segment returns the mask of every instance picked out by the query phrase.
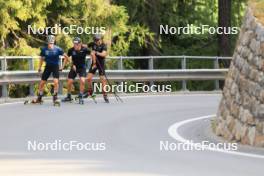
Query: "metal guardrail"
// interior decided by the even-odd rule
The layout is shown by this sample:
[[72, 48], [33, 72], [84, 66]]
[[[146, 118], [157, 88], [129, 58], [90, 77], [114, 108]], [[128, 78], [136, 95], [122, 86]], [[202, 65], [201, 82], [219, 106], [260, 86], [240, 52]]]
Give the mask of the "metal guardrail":
[[[127, 56], [119, 56], [117, 57], [108, 57], [107, 60], [117, 60], [118, 70], [107, 70], [108, 78], [114, 81], [124, 81], [128, 80], [133, 81], [146, 81], [150, 82], [157, 81], [182, 81], [182, 90], [187, 90], [187, 80], [215, 80], [215, 89], [219, 91], [219, 80], [223, 80], [228, 69], [219, 69], [219, 60], [229, 60], [233, 58], [227, 57], [195, 56], [133, 56], [135, 57]], [[39, 56], [0, 56], [1, 65], [0, 80], [0, 84], [2, 87], [2, 97], [8, 97], [8, 84], [12, 83], [17, 84], [26, 83], [30, 84], [30, 94], [33, 95], [34, 93], [34, 83], [39, 81], [39, 77], [38, 73], [34, 69], [34, 60], [39, 58]], [[181, 59], [181, 69], [167, 70], [169, 69], [158, 70], [154, 68], [154, 59]], [[210, 60], [214, 61], [214, 69], [187, 69], [187, 59]], [[137, 60], [142, 59], [148, 60], [148, 70], [124, 70], [123, 63], [124, 65], [124, 60]], [[7, 71], [8, 66], [7, 63], [8, 60], [17, 60], [19, 59], [28, 60], [29, 66], [29, 71]], [[68, 71], [63, 71], [61, 75], [61, 82], [67, 79], [67, 75]], [[95, 80], [98, 80], [98, 77], [95, 77]], [[91, 57], [87, 57], [88, 60]], [[61, 64], [63, 59], [61, 58]], [[60, 89], [60, 94], [62, 91]]]

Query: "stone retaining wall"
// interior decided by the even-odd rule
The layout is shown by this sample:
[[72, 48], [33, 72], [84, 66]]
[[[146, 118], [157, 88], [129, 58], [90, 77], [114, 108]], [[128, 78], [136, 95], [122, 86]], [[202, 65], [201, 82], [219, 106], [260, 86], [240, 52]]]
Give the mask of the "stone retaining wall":
[[240, 142], [243, 144], [247, 144], [257, 146], [264, 147], [264, 72], [264, 26], [254, 17], [251, 9], [248, 9], [244, 19], [240, 34], [229, 71], [227, 75], [223, 92], [223, 97], [220, 103], [217, 115], [215, 133], [220, 136], [223, 136], [226, 140]]

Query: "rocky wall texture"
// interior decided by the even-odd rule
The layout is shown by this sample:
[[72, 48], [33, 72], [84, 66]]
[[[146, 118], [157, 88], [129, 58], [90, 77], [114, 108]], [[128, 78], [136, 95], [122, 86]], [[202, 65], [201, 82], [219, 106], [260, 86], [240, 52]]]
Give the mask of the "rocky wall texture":
[[223, 91], [223, 96], [218, 109], [215, 131], [217, 135], [221, 136], [230, 141], [235, 141], [255, 146], [264, 147], [264, 65], [264, 26], [258, 22], [258, 19], [254, 17], [251, 9], [248, 9], [244, 19], [240, 34], [227, 77], [226, 76], [225, 85]]

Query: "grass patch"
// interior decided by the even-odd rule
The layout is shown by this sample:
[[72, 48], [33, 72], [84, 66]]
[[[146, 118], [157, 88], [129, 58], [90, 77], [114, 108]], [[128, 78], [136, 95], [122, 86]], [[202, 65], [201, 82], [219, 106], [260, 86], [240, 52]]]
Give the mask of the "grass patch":
[[249, 0], [249, 4], [250, 6], [253, 10], [254, 14], [259, 20], [263, 25], [264, 23], [264, 1], [262, 0]]

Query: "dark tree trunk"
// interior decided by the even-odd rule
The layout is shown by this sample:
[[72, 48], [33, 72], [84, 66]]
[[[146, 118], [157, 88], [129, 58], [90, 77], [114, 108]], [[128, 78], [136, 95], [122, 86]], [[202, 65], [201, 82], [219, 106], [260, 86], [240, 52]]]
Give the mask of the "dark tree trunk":
[[[149, 26], [150, 31], [154, 33], [154, 41], [152, 41], [148, 40], [148, 43], [146, 47], [142, 49], [142, 55], [151, 56], [160, 55], [159, 47], [158, 45], [159, 37], [159, 33], [160, 17], [158, 13], [159, 3], [159, 1], [147, 0], [145, 2], [145, 7], [147, 10], [145, 14], [145, 15], [147, 26]], [[139, 66], [140, 69], [147, 69], [149, 68], [148, 64], [148, 60], [137, 60], [139, 61], [135, 61]]]
[[[220, 27], [224, 27], [226, 28], [231, 27], [231, 8], [232, 0], [218, 0], [218, 26]], [[218, 35], [218, 55], [221, 56], [231, 56], [231, 43], [230, 36], [226, 34], [221, 34], [223, 35]], [[229, 67], [230, 63], [230, 61], [228, 60], [221, 60], [219, 64], [220, 64], [220, 67], [225, 67], [225, 68]], [[220, 81], [220, 86], [222, 89], [224, 85], [224, 81]]]
[[[159, 33], [160, 17], [158, 13], [159, 10], [158, 9], [160, 5], [160, 3], [159, 1], [147, 0], [146, 3], [146, 7], [150, 9], [149, 10], [147, 15], [148, 21], [147, 19], [148, 27], [149, 25], [151, 31], [155, 33], [153, 44], [148, 44], [148, 55], [159, 55], [159, 49], [158, 45], [159, 35], [158, 35]], [[150, 41], [148, 42], [150, 43]]]
[[[231, 27], [231, 1], [233, 0], [218, 0], [219, 9], [218, 14], [218, 26], [226, 28]], [[218, 35], [218, 55], [221, 56], [231, 56], [231, 43], [230, 36], [227, 34], [221, 34], [223, 35]]]

